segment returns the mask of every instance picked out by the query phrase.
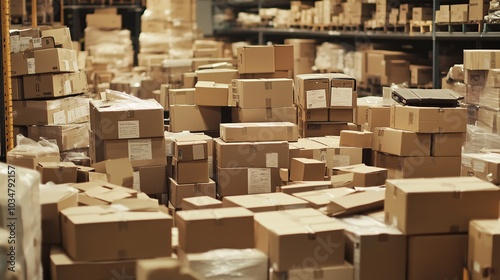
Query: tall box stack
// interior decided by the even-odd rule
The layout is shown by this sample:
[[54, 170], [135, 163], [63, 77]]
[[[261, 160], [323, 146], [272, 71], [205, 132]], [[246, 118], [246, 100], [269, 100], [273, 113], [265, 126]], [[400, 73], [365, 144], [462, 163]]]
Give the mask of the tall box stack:
[[366, 21], [371, 19], [374, 12], [376, 12], [376, 4], [372, 3], [363, 3], [360, 1], [347, 1], [349, 2], [343, 3], [344, 25], [358, 26], [363, 25]]
[[88, 99], [80, 95], [88, 92], [88, 87], [86, 73], [78, 70], [76, 55], [76, 51], [72, 49], [71, 40], [68, 28], [42, 30], [38, 29], [31, 29], [12, 31], [11, 36], [12, 91], [14, 118], [14, 125], [27, 136], [36, 141], [41, 137], [55, 140], [61, 152], [82, 148], [85, 154], [88, 147], [88, 123], [89, 117], [88, 110]]
[[294, 46], [293, 54], [294, 64], [293, 74], [295, 75], [312, 73], [312, 68], [314, 65], [314, 59], [316, 56], [316, 41], [311, 39], [285, 39], [285, 44]]
[[367, 51], [367, 67], [366, 72], [367, 78], [371, 77], [376, 79], [380, 85], [385, 86], [389, 86], [392, 82], [397, 84], [406, 82], [409, 83], [410, 79], [410, 71], [409, 66], [411, 62], [412, 58], [409, 54], [402, 52], [391, 51], [375, 50]]
[[409, 23], [412, 19], [412, 11], [413, 5], [411, 4], [400, 4], [399, 9], [399, 15], [398, 24], [403, 24], [401, 25], [409, 24]]
[[376, 4], [375, 17], [374, 15], [375, 21], [377, 26], [386, 26], [390, 18], [390, 16], [392, 8], [397, 7], [398, 1], [392, 0], [376, 0]]
[[391, 128], [378, 127], [373, 132], [373, 150], [376, 151], [375, 158], [375, 166], [388, 168], [388, 178], [426, 178], [459, 176], [461, 167], [461, 154], [463, 141], [467, 123], [467, 109], [460, 108], [415, 107], [409, 106], [392, 106], [391, 111]]
[[[395, 227], [408, 237], [406, 279], [429, 279], [435, 277], [442, 279], [463, 279], [464, 266], [467, 262], [468, 241], [479, 236], [471, 221], [478, 220], [499, 219], [498, 204], [500, 197], [500, 191], [497, 186], [473, 177], [451, 177], [447, 178], [386, 180], [386, 194], [384, 203], [385, 223]], [[477, 263], [473, 265], [471, 273], [481, 272], [481, 268], [487, 266], [487, 258], [496, 252], [490, 247], [481, 254], [482, 259], [474, 259]], [[483, 246], [479, 243], [469, 242], [469, 248], [479, 248]], [[470, 251], [469, 260], [477, 257]], [[425, 210], [418, 206], [416, 206], [426, 204]], [[467, 238], [470, 227], [471, 239]], [[482, 235], [487, 239], [488, 234]], [[481, 207], [474, 207], [480, 203]]]
[[151, 194], [166, 193], [167, 178], [166, 173], [166, 149], [163, 125], [163, 108], [154, 100], [142, 100], [124, 93], [107, 91], [102, 100], [92, 100], [90, 104], [90, 157], [94, 163], [111, 159], [128, 158], [134, 169], [134, 176], [133, 188]]
[[294, 95], [295, 103], [298, 109], [298, 116], [299, 132], [302, 137], [313, 137], [329, 135], [340, 135], [340, 130], [347, 129], [349, 123], [353, 121], [353, 111], [356, 107], [357, 102], [356, 83], [355, 79], [343, 74], [304, 74], [302, 75], [297, 75], [295, 81], [295, 90]]

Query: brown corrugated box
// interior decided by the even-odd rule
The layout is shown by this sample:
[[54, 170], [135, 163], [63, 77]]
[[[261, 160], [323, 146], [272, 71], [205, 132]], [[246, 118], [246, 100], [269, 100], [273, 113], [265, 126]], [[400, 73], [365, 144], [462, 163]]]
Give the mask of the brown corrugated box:
[[7, 152], [7, 164], [8, 164], [35, 170], [39, 162], [60, 162], [60, 158], [58, 150], [41, 149], [37, 150], [26, 149], [21, 146], [18, 146], [13, 149]]
[[297, 108], [293, 107], [278, 107], [276, 108], [254, 109], [232, 108], [232, 121], [236, 123], [255, 122], [286, 122], [297, 123]]
[[433, 20], [433, 12], [432, 8], [426, 7], [413, 7], [412, 10], [412, 19], [415, 21], [426, 21]]
[[475, 154], [464, 153], [462, 156], [462, 163], [461, 176], [474, 176], [497, 185], [500, 185], [500, 155], [495, 153]]
[[202, 106], [228, 106], [229, 84], [221, 84], [213, 82], [205, 81], [197, 81], [195, 88], [195, 105]]
[[277, 192], [280, 192], [288, 194], [293, 194], [312, 191], [323, 190], [328, 189], [334, 187], [332, 183], [330, 181], [326, 181], [322, 180], [323, 181], [304, 181], [290, 182], [286, 182], [286, 185], [284, 185], [280, 186], [277, 190]]
[[133, 199], [148, 200], [142, 202], [147, 203], [156, 203], [152, 200], [146, 195], [146, 199], [142, 196], [143, 194], [128, 187], [124, 187], [103, 181], [93, 181], [91, 182], [72, 184], [71, 186], [79, 191], [78, 196], [78, 202], [79, 206], [85, 206], [108, 205], [112, 204], [112, 203], [125, 201], [125, 199]]
[[234, 69], [207, 69], [205, 70], [198, 70], [195, 72], [197, 77], [198, 81], [209, 81], [217, 83], [226, 84], [231, 84], [232, 79], [238, 79], [238, 70]]
[[320, 74], [304, 74], [296, 76], [295, 85], [295, 102], [305, 109], [309, 109], [330, 108], [330, 80], [326, 77]]
[[224, 207], [243, 207], [255, 213], [260, 212], [295, 209], [306, 208], [308, 204], [306, 201], [290, 195], [282, 193], [270, 193], [266, 194], [245, 195], [237, 196], [228, 196], [224, 197], [222, 202]]
[[466, 132], [467, 118], [467, 108], [448, 108], [426, 107], [400, 106], [391, 106], [391, 123], [390, 127], [400, 129], [423, 133], [431, 133]]
[[390, 113], [391, 112], [390, 107], [369, 107], [367, 113], [367, 118], [366, 129], [373, 132], [376, 127], [389, 127], [391, 118]]
[[[212, 198], [216, 198], [216, 187], [215, 182], [211, 180], [205, 183], [196, 183], [180, 184], [174, 179], [170, 177], [170, 198], [169, 200], [175, 208], [181, 208], [183, 203], [183, 199], [193, 197], [207, 196]], [[183, 210], [189, 210], [183, 208]]]
[[146, 194], [154, 194], [167, 193], [167, 165], [158, 165], [156, 166], [148, 166], [138, 167], [134, 168], [134, 173], [133, 177], [134, 181], [133, 184], [133, 188], [141, 191]]
[[464, 142], [464, 138], [465, 134], [461, 133], [442, 133], [438, 134], [432, 134], [431, 156], [437, 156], [435, 157], [446, 156], [457, 156], [457, 157], [462, 155], [462, 146]]
[[[330, 108], [329, 111], [329, 115], [328, 120], [331, 122], [352, 122], [354, 118], [354, 109], [336, 109]], [[312, 111], [317, 111], [315, 110], [309, 110]]]
[[339, 175], [349, 173], [353, 173], [353, 180], [350, 186], [359, 187], [381, 186], [384, 185], [387, 178], [387, 169], [383, 168], [368, 166], [361, 164], [356, 165], [352, 165], [343, 167], [336, 167], [332, 170], [334, 175]]
[[[327, 146], [327, 150], [317, 150], [313, 151], [313, 158], [316, 159], [321, 160], [326, 162], [326, 166], [329, 172], [335, 167], [346, 166], [362, 163], [362, 148], [352, 147], [342, 147], [339, 145], [340, 137], [332, 136], [328, 136], [324, 137], [315, 137], [310, 139]], [[330, 172], [328, 175], [332, 175]]]
[[86, 17], [86, 23], [88, 27], [94, 27], [102, 29], [121, 29], [122, 25], [122, 16], [118, 14], [87, 14]]
[[330, 103], [329, 107], [332, 108], [342, 109], [349, 108], [355, 108], [357, 104], [356, 79], [344, 74], [335, 73], [331, 74], [323, 74], [330, 79], [330, 87], [331, 85], [330, 94]]
[[208, 159], [208, 152], [207, 141], [183, 141], [179, 142], [175, 141], [174, 144], [174, 152], [173, 156], [179, 161], [190, 161], [197, 160]]
[[333, 198], [330, 200], [326, 206], [326, 214], [330, 216], [347, 216], [382, 209], [384, 204], [385, 192], [384, 188], [370, 188], [365, 191], [355, 192], [344, 196]]
[[238, 70], [240, 74], [251, 73], [271, 73], [276, 71], [275, 64], [274, 46], [245, 46], [237, 49], [238, 65]]
[[469, 13], [468, 8], [469, 10], [469, 5], [465, 4], [460, 4], [456, 5], [450, 5], [450, 22], [454, 23], [463, 22], [467, 22], [469, 17]]
[[224, 168], [216, 167], [217, 183], [217, 192], [220, 197], [249, 194], [268, 193], [275, 192], [276, 188], [281, 185], [281, 180], [279, 172], [280, 168], [246, 168], [242, 167], [238, 168]]
[[256, 142], [267, 141], [297, 141], [298, 135], [297, 125], [292, 123], [282, 122], [269, 122], [265, 123], [228, 123], [220, 124], [220, 138], [226, 142], [254, 141]]
[[11, 69], [12, 76], [19, 76], [31, 74], [56, 73], [73, 72], [77, 72], [78, 68], [76, 56], [76, 51], [67, 49], [57, 48], [47, 48], [45, 49], [41, 49], [31, 50], [20, 53], [15, 53], [11, 54], [12, 71]]
[[367, 52], [367, 76], [379, 76], [381, 85], [389, 85], [392, 83], [396, 83], [409, 82], [410, 78], [409, 63], [409, 55], [405, 53], [401, 52], [384, 51], [376, 50], [372, 50]]
[[275, 66], [275, 71], [283, 71], [294, 70], [294, 46], [292, 45], [275, 45], [273, 46], [274, 50]]
[[401, 156], [431, 156], [431, 134], [422, 134], [404, 130], [385, 127], [379, 127], [374, 129], [373, 138], [373, 150], [389, 154]]
[[[207, 209], [222, 208], [222, 203], [221, 201], [209, 196], [198, 196], [196, 197], [189, 197], [182, 199], [181, 206], [182, 209], [185, 210]], [[215, 189], [214, 191], [214, 196], [215, 194]]]
[[79, 72], [77, 73], [49, 74], [32, 75], [24, 76], [23, 79], [24, 99], [33, 99], [57, 97], [79, 94], [88, 92], [87, 78], [85, 72]]
[[451, 20], [450, 13], [450, 5], [440, 5], [439, 13], [438, 14], [436, 10], [436, 22], [439, 23], [450, 23], [450, 18]]
[[11, 77], [12, 93], [12, 100], [23, 100], [24, 98], [23, 79], [22, 77]]
[[42, 29], [41, 32], [41, 37], [47, 37], [49, 36], [54, 37], [55, 43], [57, 45], [61, 45], [62, 48], [69, 49], [73, 49], [76, 51], [80, 51], [78, 49], [74, 49], [73, 46], [70, 30], [68, 27], [60, 27], [58, 28], [46, 29]]
[[486, 85], [490, 87], [496, 88], [500, 87], [500, 69], [490, 69], [488, 72], [487, 83]]
[[297, 107], [298, 111], [298, 119], [303, 122], [305, 121], [318, 122], [325, 121], [325, 122], [329, 120], [329, 115], [331, 111], [331, 109], [324, 108], [320, 109], [313, 109], [315, 110], [305, 109], [300, 106]]
[[218, 138], [214, 140], [215, 156], [215, 164], [221, 168], [240, 167], [255, 167], [288, 168], [289, 162], [288, 141], [258, 142], [243, 142], [227, 143]]
[[500, 67], [499, 61], [500, 61], [500, 50], [492, 50], [472, 49], [470, 50], [464, 50], [464, 68], [471, 70], [487, 70], [496, 68]]
[[326, 206], [333, 198], [337, 198], [348, 195], [352, 193], [357, 192], [353, 189], [344, 187], [340, 187], [336, 188], [327, 189], [311, 191], [293, 193], [293, 195], [309, 202], [309, 206], [312, 208], [318, 209]]
[[192, 105], [170, 105], [170, 114], [171, 126], [170, 128], [172, 132], [193, 131], [203, 131], [218, 130], [221, 120], [221, 112], [219, 107], [207, 107]]
[[45, 187], [40, 190], [41, 217], [42, 225], [42, 244], [61, 244], [61, 229], [59, 212], [64, 209], [71, 207], [77, 207], [78, 203], [77, 198], [78, 198], [76, 189], [68, 187]]
[[465, 69], [464, 78], [464, 80], [465, 84], [472, 85], [485, 85], [487, 80], [489, 70], [473, 70]]
[[432, 83], [432, 66], [416, 65], [410, 65], [409, 70], [410, 68], [410, 84], [413, 85], [426, 85]]
[[61, 125], [49, 126], [28, 126], [28, 137], [36, 141], [37, 141], [42, 137], [56, 140], [58, 146], [60, 151], [65, 151], [74, 149], [79, 148], [86, 148], [89, 146], [88, 129], [88, 124], [82, 124]]
[[342, 130], [357, 130], [360, 128], [356, 125], [351, 123], [327, 122], [299, 122], [299, 129], [301, 137], [321, 137], [326, 135], [329, 136], [339, 136]]
[[319, 181], [325, 178], [325, 162], [313, 159], [301, 158], [294, 158], [291, 160], [290, 171], [290, 181]]
[[126, 187], [132, 188], [133, 184], [133, 169], [130, 160], [126, 158], [121, 158], [117, 159], [107, 160], [101, 162], [93, 163], [92, 166], [96, 172], [103, 173], [107, 174], [108, 180], [110, 183]]
[[372, 148], [372, 145], [373, 133], [368, 131], [362, 131], [364, 132], [358, 131], [345, 130], [340, 132], [340, 140], [339, 145], [342, 146], [351, 147], [368, 148]]
[[210, 181], [208, 171], [208, 159], [197, 160], [189, 161], [179, 161], [174, 157], [172, 160], [172, 178], [176, 180], [179, 184], [202, 183], [206, 183]]
[[[498, 219], [498, 203], [500, 195], [500, 191], [497, 186], [473, 177], [451, 177], [450, 178], [428, 179], [387, 180], [386, 189], [385, 209], [386, 215], [385, 222], [395, 226], [406, 234], [430, 234], [467, 232], [470, 220], [477, 219]], [[426, 204], [425, 209], [416, 205]], [[477, 207], [480, 203], [481, 207]]]
[[197, 81], [197, 78], [196, 73], [192, 72], [190, 72], [182, 74], [182, 88], [194, 88]]
[[248, 109], [252, 108], [256, 109], [260, 109], [276, 107], [293, 107], [293, 79], [237, 79], [232, 81], [230, 89], [231, 100], [232, 98], [238, 107]]
[[89, 100], [81, 97], [66, 97], [68, 98], [49, 100], [35, 100], [13, 101], [14, 122], [15, 125], [56, 125], [65, 124], [80, 123], [89, 121]]
[[169, 106], [174, 105], [195, 105], [195, 91], [196, 91], [193, 84], [193, 88], [177, 89], [170, 89], [168, 92]]
[[350, 263], [346, 262], [342, 265], [330, 266], [326, 267], [316, 268], [298, 267], [300, 268], [291, 269], [285, 272], [280, 272], [270, 271], [270, 276], [269, 280], [296, 279], [305, 279], [324, 280], [333, 279], [354, 280], [354, 268]]
[[467, 268], [472, 276], [472, 279], [494, 279], [496, 276], [496, 272], [500, 267], [500, 220], [476, 220], [470, 222], [469, 231], [468, 254]]
[[77, 182], [77, 168], [75, 164], [71, 162], [38, 162], [36, 170], [40, 172], [41, 176], [41, 183], [45, 184], [49, 182], [52, 182], [56, 184], [75, 183]]

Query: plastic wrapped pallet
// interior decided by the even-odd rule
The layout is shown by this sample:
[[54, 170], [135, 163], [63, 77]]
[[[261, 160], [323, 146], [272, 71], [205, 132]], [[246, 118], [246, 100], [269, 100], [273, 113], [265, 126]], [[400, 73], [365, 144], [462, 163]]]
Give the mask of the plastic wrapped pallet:
[[480, 127], [472, 125], [467, 125], [467, 139], [464, 145], [464, 153], [478, 153], [482, 152], [486, 150], [491, 150], [500, 149], [500, 135], [497, 133], [490, 133], [484, 129]]
[[315, 62], [315, 67], [321, 70], [326, 70], [339, 72], [343, 72], [344, 68], [344, 57], [347, 49], [343, 46], [338, 44], [333, 44], [326, 42], [321, 45], [317, 47], [316, 57]]
[[130, 30], [102, 30], [97, 28], [87, 27], [84, 32], [85, 32], [85, 46], [87, 50], [91, 47], [97, 45], [104, 43], [108, 43], [113, 44], [124, 46], [132, 46], [131, 38], [131, 34]]
[[0, 221], [0, 262], [0, 279], [38, 280], [42, 278], [41, 251], [41, 218], [39, 196], [40, 176], [38, 172], [24, 168], [11, 166], [0, 162], [0, 217], [3, 217]]
[[102, 44], [91, 46], [89, 49], [89, 53], [93, 58], [93, 62], [98, 63], [106, 64], [110, 64], [117, 68], [129, 67], [133, 65], [133, 50], [131, 45], [126, 44], [124, 45], [112, 43], [100, 43]]

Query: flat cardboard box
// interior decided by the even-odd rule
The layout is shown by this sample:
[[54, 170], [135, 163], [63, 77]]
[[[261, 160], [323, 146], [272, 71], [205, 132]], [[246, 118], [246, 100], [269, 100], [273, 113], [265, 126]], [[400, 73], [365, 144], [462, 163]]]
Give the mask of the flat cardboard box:
[[198, 81], [195, 87], [195, 105], [202, 106], [228, 106], [229, 85], [206, 81]]
[[81, 148], [86, 148], [89, 146], [88, 129], [89, 129], [87, 124], [71, 124], [67, 125], [41, 126], [29, 126], [27, 136], [33, 140], [38, 141], [42, 137], [49, 139], [52, 139], [56, 141], [60, 151], [64, 151]]
[[469, 229], [468, 256], [467, 267], [472, 276], [472, 279], [477, 279], [486, 278], [483, 276], [488, 275], [487, 278], [494, 279], [499, 268], [500, 262], [499, 248], [500, 244], [500, 224], [499, 220], [475, 220], [470, 223]]
[[87, 14], [86, 17], [86, 22], [88, 27], [93, 27], [103, 29], [121, 29], [122, 25], [122, 16], [118, 14]]
[[59, 212], [64, 209], [71, 207], [78, 207], [77, 195], [77, 191], [70, 187], [43, 187], [40, 191], [40, 195], [42, 230], [42, 244], [61, 244], [61, 229]]
[[431, 156], [439, 157], [440, 156], [457, 156], [457, 157], [462, 155], [462, 147], [465, 138], [463, 133], [444, 133], [442, 134], [432, 134]]
[[188, 141], [174, 142], [174, 157], [179, 161], [190, 161], [197, 160], [208, 159], [208, 151], [207, 142], [202, 140], [198, 141]]
[[147, 166], [134, 168], [133, 178], [134, 180], [133, 184], [133, 188], [142, 192], [146, 194], [152, 194], [167, 193], [167, 165], [159, 165], [157, 166]]
[[[406, 279], [412, 280], [417, 279], [427, 279], [435, 277], [439, 279], [463, 279], [464, 264], [467, 254], [467, 234], [448, 234], [446, 235], [438, 235], [410, 236], [408, 240], [408, 260], [407, 275]], [[435, 250], [435, 248], [440, 248], [440, 250]]]
[[254, 142], [271, 141], [297, 141], [298, 137], [298, 128], [296, 124], [285, 122], [268, 122], [266, 123], [226, 123], [220, 124], [220, 136], [223, 141], [228, 142], [233, 142], [250, 141]]
[[277, 107], [293, 107], [293, 79], [238, 79], [232, 81], [230, 92], [231, 98], [239, 108], [252, 109], [261, 109]]
[[425, 134], [409, 131], [384, 127], [379, 127], [374, 129], [372, 150], [399, 156], [431, 156], [431, 134]]
[[219, 107], [208, 107], [192, 105], [170, 105], [170, 119], [171, 121], [170, 126], [171, 132], [194, 131], [209, 131], [218, 130], [221, 122], [221, 111]]
[[331, 110], [326, 108], [320, 109], [305, 109], [299, 106], [298, 107], [298, 118], [299, 122], [310, 121], [316, 122], [320, 122], [325, 121], [326, 123], [329, 119]]
[[330, 108], [330, 95], [331, 97], [330, 88], [330, 80], [326, 77], [322, 75], [318, 74], [304, 74], [300, 75], [297, 75], [295, 81], [295, 100], [297, 104], [305, 109], [311, 109]]
[[163, 137], [164, 132], [163, 125], [163, 107], [155, 100], [145, 100], [135, 99], [130, 103], [124, 103], [125, 100], [110, 101], [94, 100], [90, 101], [90, 117], [91, 129], [101, 140], [116, 139], [125, 139], [142, 138]]
[[236, 123], [255, 122], [286, 122], [297, 123], [297, 108], [293, 107], [279, 107], [277, 108], [255, 109], [231, 108], [232, 112], [232, 121]]
[[179, 248], [185, 253], [199, 253], [221, 248], [234, 249], [255, 248], [253, 224], [253, 213], [245, 208], [237, 207], [231, 208], [209, 209], [181, 211], [176, 213], [175, 222], [179, 232]]
[[238, 65], [238, 70], [240, 74], [251, 73], [271, 73], [276, 71], [275, 64], [274, 46], [245, 46], [237, 49]]
[[193, 85], [193, 88], [175, 89], [169, 89], [168, 96], [169, 102], [169, 106], [176, 105], [195, 105], [195, 91], [196, 93], [195, 85]]
[[70, 279], [78, 280], [93, 279], [111, 279], [117, 275], [125, 275], [135, 277], [136, 265], [137, 260], [121, 260], [98, 262], [81, 262], [72, 260], [64, 251], [61, 247], [53, 247], [50, 252], [51, 269], [51, 279], [57, 280]]
[[468, 11], [469, 5], [467, 4], [460, 4], [458, 5], [450, 5], [450, 22], [455, 23], [468, 21], [469, 16]]
[[240, 167], [274, 168], [289, 168], [289, 145], [287, 141], [259, 142], [241, 142], [227, 143], [218, 138], [214, 139], [215, 157], [215, 164], [221, 168]]
[[204, 70], [198, 70], [195, 72], [198, 81], [210, 81], [215, 83], [224, 84], [231, 84], [232, 79], [238, 79], [238, 70], [234, 69], [208, 69]]
[[336, 167], [332, 170], [334, 175], [339, 175], [349, 173], [353, 173], [353, 180], [350, 186], [359, 187], [363, 187], [380, 186], [384, 185], [388, 175], [387, 169], [370, 166], [367, 166], [363, 164], [357, 164], [359, 165], [354, 165], [342, 167]]
[[208, 159], [197, 160], [189, 161], [179, 161], [174, 157], [172, 161], [172, 172], [173, 178], [180, 184], [202, 183], [206, 183], [210, 181], [208, 170]]
[[340, 132], [340, 140], [339, 145], [342, 146], [350, 147], [367, 148], [372, 148], [372, 145], [373, 133], [368, 131], [357, 131], [345, 130]]
[[390, 127], [422, 133], [461, 133], [466, 132], [467, 118], [467, 109], [463, 108], [448, 108], [426, 107], [400, 106], [391, 106], [391, 123]]
[[413, 21], [426, 21], [433, 20], [433, 13], [432, 8], [422, 7], [413, 7], [412, 10], [412, 17]]
[[385, 192], [384, 188], [372, 188], [366, 191], [356, 192], [352, 193], [344, 196], [331, 199], [326, 206], [326, 214], [330, 216], [347, 216], [382, 209], [384, 205]]
[[462, 156], [462, 167], [461, 176], [474, 176], [497, 185], [500, 185], [500, 155], [496, 153], [475, 154], [465, 153]]
[[[396, 227], [407, 235], [419, 234], [459, 233], [468, 231], [470, 219], [498, 219], [498, 203], [500, 195], [500, 190], [494, 185], [474, 177], [451, 177], [450, 178], [424, 179], [386, 180], [386, 190], [385, 209], [386, 215], [385, 222]], [[419, 205], [426, 204], [425, 209], [416, 206], [415, 201]], [[479, 203], [482, 207], [476, 207]]]
[[[336, 109], [330, 108], [329, 111], [329, 115], [328, 120], [331, 122], [352, 122], [354, 118], [354, 109]], [[316, 110], [312, 110], [310, 111], [314, 111]]]
[[[384, 279], [390, 280], [406, 279], [407, 238], [400, 231], [393, 227], [387, 225], [369, 216], [356, 216], [342, 219], [345, 224], [346, 246], [346, 260], [354, 264], [354, 273], [360, 280], [367, 279]], [[393, 269], [386, 269], [390, 267]]]
[[280, 272], [270, 271], [270, 276], [269, 280], [295, 279], [314, 280], [342, 279], [349, 280], [354, 280], [354, 268], [350, 263], [346, 262], [342, 265], [340, 265], [325, 267], [318, 268], [312, 269], [314, 268], [301, 267], [289, 270], [285, 272]]
[[355, 108], [357, 104], [356, 83], [356, 79], [347, 75], [343, 74], [334, 73], [332, 74], [325, 74], [330, 80], [331, 89], [330, 90], [330, 108], [344, 109], [349, 108]]
[[220, 197], [240, 195], [276, 192], [276, 187], [281, 186], [281, 180], [279, 170], [279, 168], [224, 168], [216, 167], [217, 185], [217, 192]]
[[366, 130], [368, 130], [374, 132], [375, 127], [388, 127], [390, 126], [391, 118], [391, 111], [390, 107], [369, 107], [367, 111], [367, 115]]
[[500, 57], [500, 50], [484, 50], [472, 49], [470, 50], [464, 50], [464, 68], [471, 70], [487, 70], [492, 69], [499, 68], [500, 66], [497, 61], [499, 61]]
[[411, 156], [407, 157], [397, 156], [376, 152], [375, 157], [375, 166], [388, 169], [388, 178], [391, 179], [414, 178], [427, 178], [448, 177], [459, 176], [460, 174], [461, 157], [437, 157], [415, 156]]
[[278, 192], [278, 193], [259, 194], [253, 195], [229, 196], [224, 197], [222, 201], [224, 207], [243, 207], [255, 213], [262, 212], [303, 208], [307, 208], [308, 204], [306, 201], [290, 195]]
[[126, 158], [119, 158], [121, 159], [104, 160], [106, 161], [98, 162], [91, 165], [95, 170], [97, 172], [106, 174], [108, 179], [107, 179], [110, 183], [122, 186], [131, 188], [133, 185], [133, 169], [130, 160]]
[[[63, 246], [68, 255], [75, 261], [98, 261], [166, 257], [172, 255], [171, 240], [172, 217], [160, 211], [129, 211], [117, 210], [110, 206], [83, 206], [67, 208], [61, 211]], [[148, 232], [148, 238], [143, 238], [144, 232]], [[96, 231], [95, 226], [99, 226], [100, 230]], [[109, 234], [102, 235], [103, 230]]]
[[497, 88], [499, 88], [500, 86], [500, 69], [490, 69], [488, 72], [487, 82], [486, 85], [490, 87]]
[[[182, 199], [181, 206], [182, 210], [194, 210], [207, 209], [222, 208], [222, 203], [221, 201], [209, 196], [199, 196], [197, 197], [190, 197]], [[215, 195], [215, 190], [214, 193]]]
[[356, 192], [354, 189], [345, 187], [340, 187], [336, 188], [319, 190], [300, 192], [293, 193], [293, 195], [309, 202], [309, 206], [312, 208], [317, 209], [327, 206], [330, 201], [334, 198], [342, 197], [350, 194]]
[[49, 182], [52, 182], [56, 184], [75, 183], [77, 182], [77, 168], [75, 164], [71, 162], [38, 162], [36, 170], [40, 172], [41, 176], [41, 183], [45, 184]]
[[327, 122], [299, 122], [299, 128], [301, 137], [312, 137], [333, 136], [339, 136], [342, 130], [357, 130], [360, 128], [356, 125], [351, 123]]
[[301, 158], [294, 158], [291, 160], [290, 171], [290, 181], [320, 181], [325, 175], [325, 162], [313, 159]]
[[196, 197], [207, 196], [216, 199], [216, 186], [214, 181], [210, 180], [206, 183], [198, 183], [180, 184], [174, 179], [170, 177], [170, 198], [169, 200], [175, 208], [181, 208], [184, 210], [189, 210], [182, 208], [183, 200], [187, 198]]
[[85, 98], [76, 96], [74, 97], [67, 97], [62, 99], [44, 100], [34, 100], [12, 101], [12, 107], [14, 114], [14, 125], [60, 125], [77, 123], [88, 122], [89, 120], [89, 101]]

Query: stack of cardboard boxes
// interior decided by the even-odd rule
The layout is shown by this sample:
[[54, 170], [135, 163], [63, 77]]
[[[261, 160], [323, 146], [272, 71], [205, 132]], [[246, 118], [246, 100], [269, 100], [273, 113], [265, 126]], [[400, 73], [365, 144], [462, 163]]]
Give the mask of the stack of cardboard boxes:
[[285, 39], [285, 45], [293, 45], [293, 75], [306, 74], [311, 73], [312, 69], [314, 65], [314, 60], [316, 52], [316, 41], [312, 39]]
[[[374, 12], [378, 11], [378, 3], [376, 4], [370, 3], [366, 3], [362, 1], [350, 1], [342, 3], [343, 12], [340, 21], [342, 25], [349, 26], [359, 26], [364, 25], [365, 21], [370, 20]], [[377, 10], [375, 9], [377, 5]]]

